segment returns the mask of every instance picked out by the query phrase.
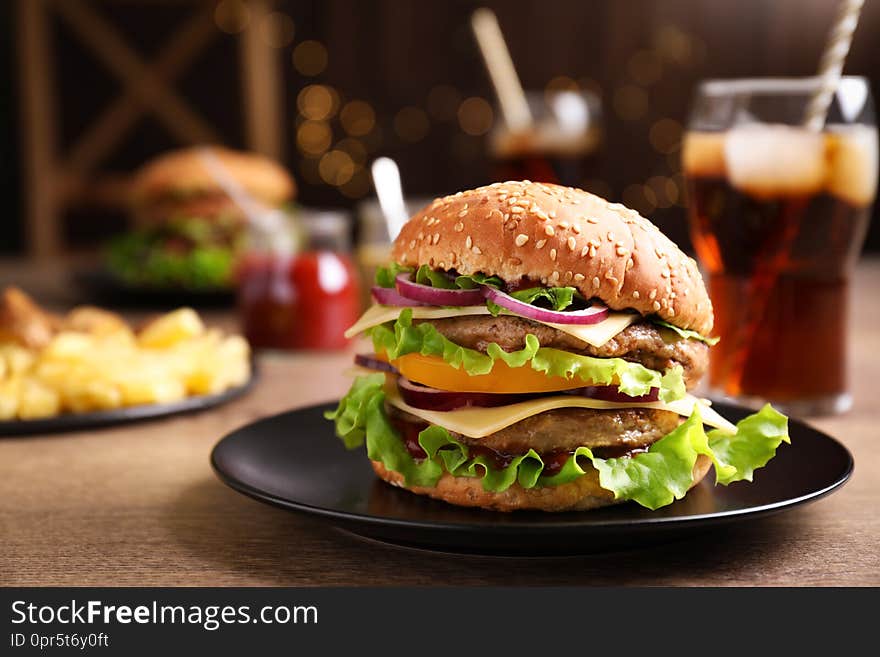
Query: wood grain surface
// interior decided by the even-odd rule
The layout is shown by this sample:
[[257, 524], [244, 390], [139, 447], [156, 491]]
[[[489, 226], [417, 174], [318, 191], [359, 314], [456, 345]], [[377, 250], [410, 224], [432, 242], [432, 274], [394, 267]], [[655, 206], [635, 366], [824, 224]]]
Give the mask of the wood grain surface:
[[[880, 355], [880, 260], [860, 264], [854, 288], [853, 367], [854, 410], [844, 416], [813, 419], [811, 423], [841, 440], [855, 454], [855, 476], [842, 490], [813, 504], [786, 513], [703, 534], [683, 542], [577, 558], [532, 559], [460, 556], [409, 550], [360, 540], [321, 522], [260, 504], [227, 488], [213, 475], [208, 459], [211, 448], [228, 431], [261, 416], [338, 397], [348, 386], [343, 373], [351, 354], [272, 355], [261, 358], [261, 379], [248, 397], [200, 414], [92, 431], [20, 438], [0, 438], [0, 585], [250, 585], [435, 585], [460, 584], [563, 585], [880, 585], [880, 439], [876, 414]], [[61, 306], [72, 300], [63, 272], [44, 268], [38, 271], [15, 262], [0, 262], [0, 283], [15, 282]], [[234, 327], [231, 313], [208, 313], [210, 320]]]

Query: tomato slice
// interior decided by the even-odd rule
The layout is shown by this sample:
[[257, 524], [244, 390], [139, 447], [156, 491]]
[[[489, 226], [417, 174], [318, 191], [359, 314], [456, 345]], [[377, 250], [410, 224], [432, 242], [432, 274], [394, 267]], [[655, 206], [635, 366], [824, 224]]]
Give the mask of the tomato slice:
[[457, 369], [448, 364], [439, 357], [422, 355], [413, 353], [402, 356], [391, 362], [403, 376], [415, 382], [442, 390], [465, 392], [514, 393], [546, 392], [578, 388], [588, 384], [578, 379], [568, 379], [556, 376], [548, 376], [531, 368], [528, 364], [518, 368], [512, 368], [502, 361], [495, 361], [493, 368], [488, 374], [470, 376], [464, 369]]

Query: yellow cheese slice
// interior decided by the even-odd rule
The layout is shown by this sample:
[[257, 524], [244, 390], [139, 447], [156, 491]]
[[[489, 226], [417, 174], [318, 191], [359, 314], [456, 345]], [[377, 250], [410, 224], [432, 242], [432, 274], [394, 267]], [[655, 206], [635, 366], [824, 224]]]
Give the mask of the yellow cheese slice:
[[404, 402], [396, 386], [390, 385], [386, 387], [386, 400], [391, 405], [426, 421], [471, 438], [482, 438], [539, 413], [562, 408], [582, 408], [596, 410], [631, 408], [648, 408], [674, 412], [683, 417], [689, 417], [697, 404], [704, 424], [732, 433], [736, 431], [735, 426], [712, 409], [707, 400], [702, 400], [690, 395], [670, 403], [660, 402], [618, 403], [567, 395], [539, 398], [514, 404], [492, 408], [468, 407], [451, 411], [432, 411], [412, 407]]
[[[606, 319], [595, 324], [579, 325], [538, 322], [568, 334], [594, 347], [600, 347], [640, 317], [637, 313], [610, 312]], [[403, 309], [402, 307], [386, 306], [376, 304], [370, 307], [358, 321], [346, 331], [345, 336], [350, 338], [374, 326], [396, 320]], [[471, 315], [492, 315], [484, 304], [479, 306], [451, 307], [412, 307], [413, 319], [438, 319]]]

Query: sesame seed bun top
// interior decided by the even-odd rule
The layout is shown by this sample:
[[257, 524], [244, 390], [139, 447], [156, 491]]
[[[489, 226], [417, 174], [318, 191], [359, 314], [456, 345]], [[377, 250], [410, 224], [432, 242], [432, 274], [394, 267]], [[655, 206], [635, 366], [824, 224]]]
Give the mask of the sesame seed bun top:
[[200, 152], [207, 147], [213, 152], [232, 177], [242, 185], [244, 189], [258, 200], [274, 206], [280, 205], [295, 196], [296, 188], [294, 181], [284, 168], [274, 161], [256, 153], [242, 152], [215, 146], [180, 149], [166, 153], [144, 164], [135, 175], [132, 187], [132, 199], [135, 205], [143, 205], [170, 198], [223, 193], [222, 189], [204, 162]]
[[482, 272], [512, 283], [527, 277], [548, 286], [574, 286], [584, 297], [599, 299], [614, 310], [634, 309], [644, 315], [655, 315], [679, 327], [709, 335], [714, 321], [712, 307], [697, 265], [651, 223], [636, 212], [579, 189], [526, 181], [509, 181], [439, 198], [416, 214], [406, 224], [393, 245], [392, 256], [399, 264], [417, 267], [426, 264], [434, 268], [466, 274]]

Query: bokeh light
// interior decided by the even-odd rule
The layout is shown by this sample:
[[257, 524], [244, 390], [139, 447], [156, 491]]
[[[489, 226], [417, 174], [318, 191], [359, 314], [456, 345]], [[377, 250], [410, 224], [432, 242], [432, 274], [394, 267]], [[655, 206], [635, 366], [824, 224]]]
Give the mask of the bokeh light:
[[306, 120], [297, 129], [296, 138], [298, 150], [307, 156], [316, 157], [327, 151], [332, 142], [332, 131], [330, 127], [326, 122], [322, 121]]
[[613, 102], [614, 111], [622, 120], [635, 121], [644, 117], [648, 108], [648, 98], [646, 92], [641, 88], [635, 85], [624, 85], [617, 88], [614, 93]]
[[649, 140], [653, 148], [659, 152], [664, 154], [668, 154], [677, 151], [680, 146], [682, 134], [682, 125], [675, 120], [667, 118], [663, 118], [655, 122], [651, 127], [649, 131]]
[[297, 97], [297, 105], [300, 113], [308, 119], [317, 120], [324, 120], [332, 117], [335, 113], [338, 106], [339, 100], [337, 92], [333, 88], [323, 85], [308, 85], [301, 90]]
[[356, 165], [362, 166], [366, 163], [368, 155], [367, 148], [363, 142], [355, 138], [348, 137], [342, 139], [333, 147], [348, 153]]
[[651, 188], [641, 184], [630, 184], [624, 190], [622, 196], [622, 201], [624, 205], [637, 211], [641, 214], [647, 216], [656, 208], [656, 196]]
[[654, 200], [658, 208], [667, 208], [674, 204], [677, 199], [677, 188], [668, 177], [659, 175], [650, 177], [646, 183], [646, 187], [650, 189], [654, 196]]
[[366, 135], [372, 131], [375, 125], [375, 113], [373, 109], [367, 102], [360, 100], [351, 100], [342, 109], [340, 115], [340, 121], [346, 133], [356, 137]]
[[457, 116], [462, 131], [471, 136], [477, 136], [485, 134], [491, 129], [494, 119], [494, 114], [491, 105], [483, 98], [474, 96], [466, 99], [462, 102], [458, 109]]
[[677, 26], [670, 24], [663, 24], [657, 28], [653, 36], [653, 39], [656, 50], [665, 58], [679, 64], [686, 63], [691, 55], [691, 38]]
[[335, 186], [339, 186], [348, 182], [354, 174], [355, 170], [355, 165], [348, 153], [335, 149], [324, 154], [321, 158], [318, 165], [318, 169], [321, 179], [328, 184]]
[[450, 121], [456, 118], [458, 109], [462, 98], [460, 92], [455, 88], [450, 85], [441, 84], [433, 87], [430, 91], [427, 98], [427, 109], [430, 117], [438, 121]]
[[365, 169], [359, 168], [355, 170], [350, 180], [340, 186], [339, 191], [345, 196], [349, 198], [356, 199], [364, 197], [370, 192], [372, 184], [370, 177]]
[[287, 15], [280, 12], [271, 12], [263, 18], [260, 25], [262, 37], [269, 46], [276, 48], [282, 48], [287, 46], [293, 41], [294, 35], [294, 21]]
[[308, 40], [302, 42], [295, 47], [293, 53], [293, 64], [296, 70], [301, 74], [307, 76], [316, 76], [322, 73], [326, 69], [328, 61], [328, 56], [327, 49], [320, 42], [313, 40]]
[[630, 57], [627, 65], [627, 69], [631, 77], [638, 83], [644, 85], [649, 85], [658, 81], [662, 75], [662, 62], [660, 56], [653, 51], [643, 50], [639, 50]]
[[250, 21], [251, 16], [249, 6], [242, 0], [223, 0], [215, 6], [214, 17], [215, 23], [220, 30], [229, 34], [236, 34], [241, 32], [246, 29]]
[[393, 120], [393, 126], [396, 134], [403, 140], [409, 142], [416, 142], [421, 140], [427, 135], [430, 126], [428, 117], [425, 111], [419, 108], [412, 106], [407, 106], [398, 111]]

